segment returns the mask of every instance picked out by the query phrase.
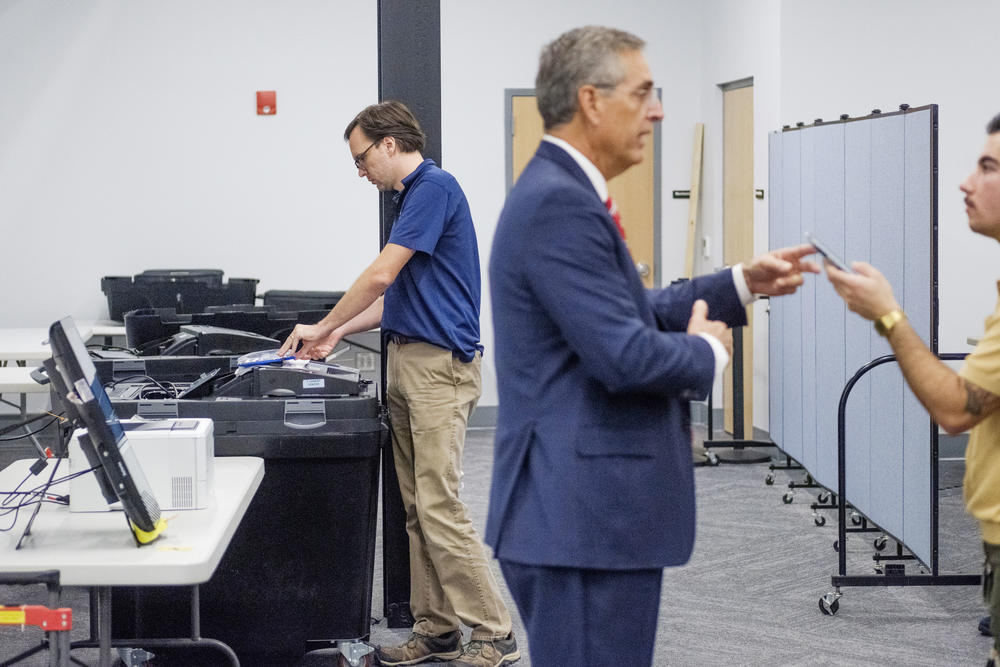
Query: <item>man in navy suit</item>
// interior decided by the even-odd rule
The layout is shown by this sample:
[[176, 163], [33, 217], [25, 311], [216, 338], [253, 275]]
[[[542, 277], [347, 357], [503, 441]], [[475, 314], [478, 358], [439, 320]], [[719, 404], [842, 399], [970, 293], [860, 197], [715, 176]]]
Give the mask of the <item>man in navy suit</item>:
[[729, 359], [732, 326], [745, 324], [745, 306], [758, 294], [791, 294], [803, 282], [802, 272], [819, 272], [817, 264], [801, 259], [814, 251], [806, 245], [763, 255], [752, 262], [660, 290], [644, 289], [619, 228], [607, 205], [607, 181], [642, 160], [643, 145], [663, 115], [639, 37], [609, 28], [587, 27], [567, 32], [543, 49], [535, 90], [547, 134], [505, 202], [494, 239], [490, 267], [499, 396], [499, 413], [486, 540], [493, 548], [528, 632], [532, 663], [545, 666], [638, 665], [651, 664], [663, 567], [686, 563], [694, 542], [695, 499], [690, 451], [689, 400], [705, 397]]

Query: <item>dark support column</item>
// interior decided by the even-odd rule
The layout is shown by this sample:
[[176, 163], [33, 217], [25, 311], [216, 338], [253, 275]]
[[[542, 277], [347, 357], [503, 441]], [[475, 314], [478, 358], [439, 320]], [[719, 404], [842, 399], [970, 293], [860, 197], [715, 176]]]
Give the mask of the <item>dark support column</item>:
[[441, 79], [440, 56], [440, 0], [379, 0], [379, 100], [396, 99], [406, 104], [418, 119], [427, 137], [427, 143], [423, 155], [434, 160], [441, 166]]
[[[442, 165], [441, 150], [440, 0], [378, 0], [378, 51], [379, 101], [393, 99], [401, 101], [413, 111], [427, 137], [427, 143], [422, 155]], [[389, 627], [409, 627], [413, 622], [409, 609], [409, 580], [408, 538], [405, 531], [405, 517], [392, 458], [391, 445], [383, 449], [382, 479], [383, 483], [383, 569], [384, 611]], [[382, 193], [380, 203], [380, 249], [387, 241], [395, 213], [391, 193]], [[385, 406], [386, 366], [387, 355], [383, 339], [382, 350], [382, 399]]]

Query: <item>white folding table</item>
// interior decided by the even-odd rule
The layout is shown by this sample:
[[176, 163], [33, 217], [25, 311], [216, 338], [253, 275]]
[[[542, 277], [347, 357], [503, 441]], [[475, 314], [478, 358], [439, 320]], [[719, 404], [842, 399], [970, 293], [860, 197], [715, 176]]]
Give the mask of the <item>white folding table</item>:
[[[13, 362], [17, 365], [25, 365], [29, 362], [40, 362], [52, 355], [48, 343], [48, 327], [30, 327], [28, 328], [0, 328], [0, 365], [11, 365], [6, 362]], [[77, 322], [77, 328], [82, 339], [86, 341], [99, 337], [107, 340], [126, 335], [124, 325], [107, 321]]]
[[51, 356], [51, 351], [47, 342], [48, 336], [48, 329], [44, 327], [36, 327], [32, 328], [0, 328], [0, 362], [16, 362], [18, 366], [30, 361], [41, 361]]
[[[218, 565], [264, 474], [263, 460], [255, 457], [219, 457], [214, 460], [214, 499], [207, 509], [164, 512], [169, 524], [158, 540], [138, 548], [121, 511], [83, 513], [70, 511], [65, 505], [44, 504], [32, 523], [29, 535], [23, 539], [21, 549], [16, 547], [32, 514], [32, 507], [21, 509], [11, 530], [0, 532], [0, 572], [9, 573], [59, 570], [60, 585], [86, 587], [97, 592], [96, 626], [101, 665], [111, 665], [111, 644], [138, 647], [189, 645], [199, 642], [228, 652], [234, 662], [236, 656], [221, 642], [201, 639], [197, 607], [197, 585], [208, 581]], [[155, 586], [160, 585], [184, 585], [192, 587], [192, 639], [132, 639], [112, 642], [110, 592], [112, 586]], [[30, 474], [27, 469], [35, 460], [18, 460], [0, 472], [0, 501]], [[47, 468], [22, 485], [22, 490], [36, 487], [48, 480], [54, 459], [50, 459]], [[69, 473], [68, 461], [63, 460], [56, 477]], [[11, 525], [11, 517], [0, 517], [0, 527]], [[68, 493], [68, 482], [53, 491]], [[94, 641], [74, 645], [94, 646]]]

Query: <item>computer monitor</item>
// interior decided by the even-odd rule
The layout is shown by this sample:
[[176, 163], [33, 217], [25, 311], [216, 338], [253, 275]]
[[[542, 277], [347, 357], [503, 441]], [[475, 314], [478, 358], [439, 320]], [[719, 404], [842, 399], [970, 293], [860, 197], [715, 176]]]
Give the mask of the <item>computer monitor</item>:
[[86, 451], [89, 447], [88, 461], [99, 462], [94, 474], [106, 476], [110, 487], [122, 505], [137, 543], [141, 545], [153, 541], [165, 527], [165, 521], [161, 518], [160, 509], [97, 374], [93, 363], [71, 316], [51, 324], [49, 338], [54, 366], [63, 383], [53, 383], [57, 391], [66, 393], [61, 398], [73, 407], [79, 422], [77, 426], [88, 429], [86, 435], [80, 435], [80, 445]]

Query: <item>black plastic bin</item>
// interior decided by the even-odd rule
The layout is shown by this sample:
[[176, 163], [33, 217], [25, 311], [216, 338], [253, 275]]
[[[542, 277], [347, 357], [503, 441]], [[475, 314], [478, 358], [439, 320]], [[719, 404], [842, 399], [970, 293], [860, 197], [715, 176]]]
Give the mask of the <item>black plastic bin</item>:
[[328, 311], [334, 307], [344, 295], [344, 291], [306, 291], [284, 290], [268, 290], [263, 295], [263, 305], [268, 306], [273, 306], [282, 310], [294, 311], [307, 310], [323, 310]]
[[296, 324], [315, 324], [327, 314], [328, 310], [279, 311], [273, 306], [242, 306], [211, 306], [201, 313], [179, 313], [175, 308], [143, 308], [128, 312], [124, 317], [127, 345], [132, 348], [150, 348], [156, 343], [164, 340], [180, 331], [182, 325], [206, 325], [243, 331], [283, 340], [289, 335]]
[[201, 313], [206, 307], [216, 305], [247, 304], [252, 306], [255, 302], [258, 279], [244, 278], [230, 278], [226, 284], [222, 281], [223, 271], [216, 269], [150, 269], [134, 276], [106, 276], [101, 279], [101, 290], [107, 297], [110, 320], [122, 321], [125, 313], [142, 308], [170, 307], [181, 313]]
[[[174, 401], [178, 417], [207, 416], [216, 419], [216, 456], [261, 456], [265, 461], [265, 476], [212, 579], [200, 587], [201, 635], [218, 639], [232, 647], [243, 665], [297, 665], [308, 650], [335, 646], [337, 641], [367, 639], [370, 629], [379, 471], [381, 447], [388, 443], [388, 429], [375, 398], [361, 396], [326, 400], [326, 425], [301, 432], [271, 417], [285, 401], [266, 399], [238, 401]], [[190, 631], [189, 600], [186, 590], [170, 587], [113, 589], [114, 638], [170, 636], [188, 636]], [[156, 664], [197, 665], [218, 663], [218, 655], [159, 652]], [[136, 413], [137, 402], [116, 402], [115, 409], [123, 418]]]

